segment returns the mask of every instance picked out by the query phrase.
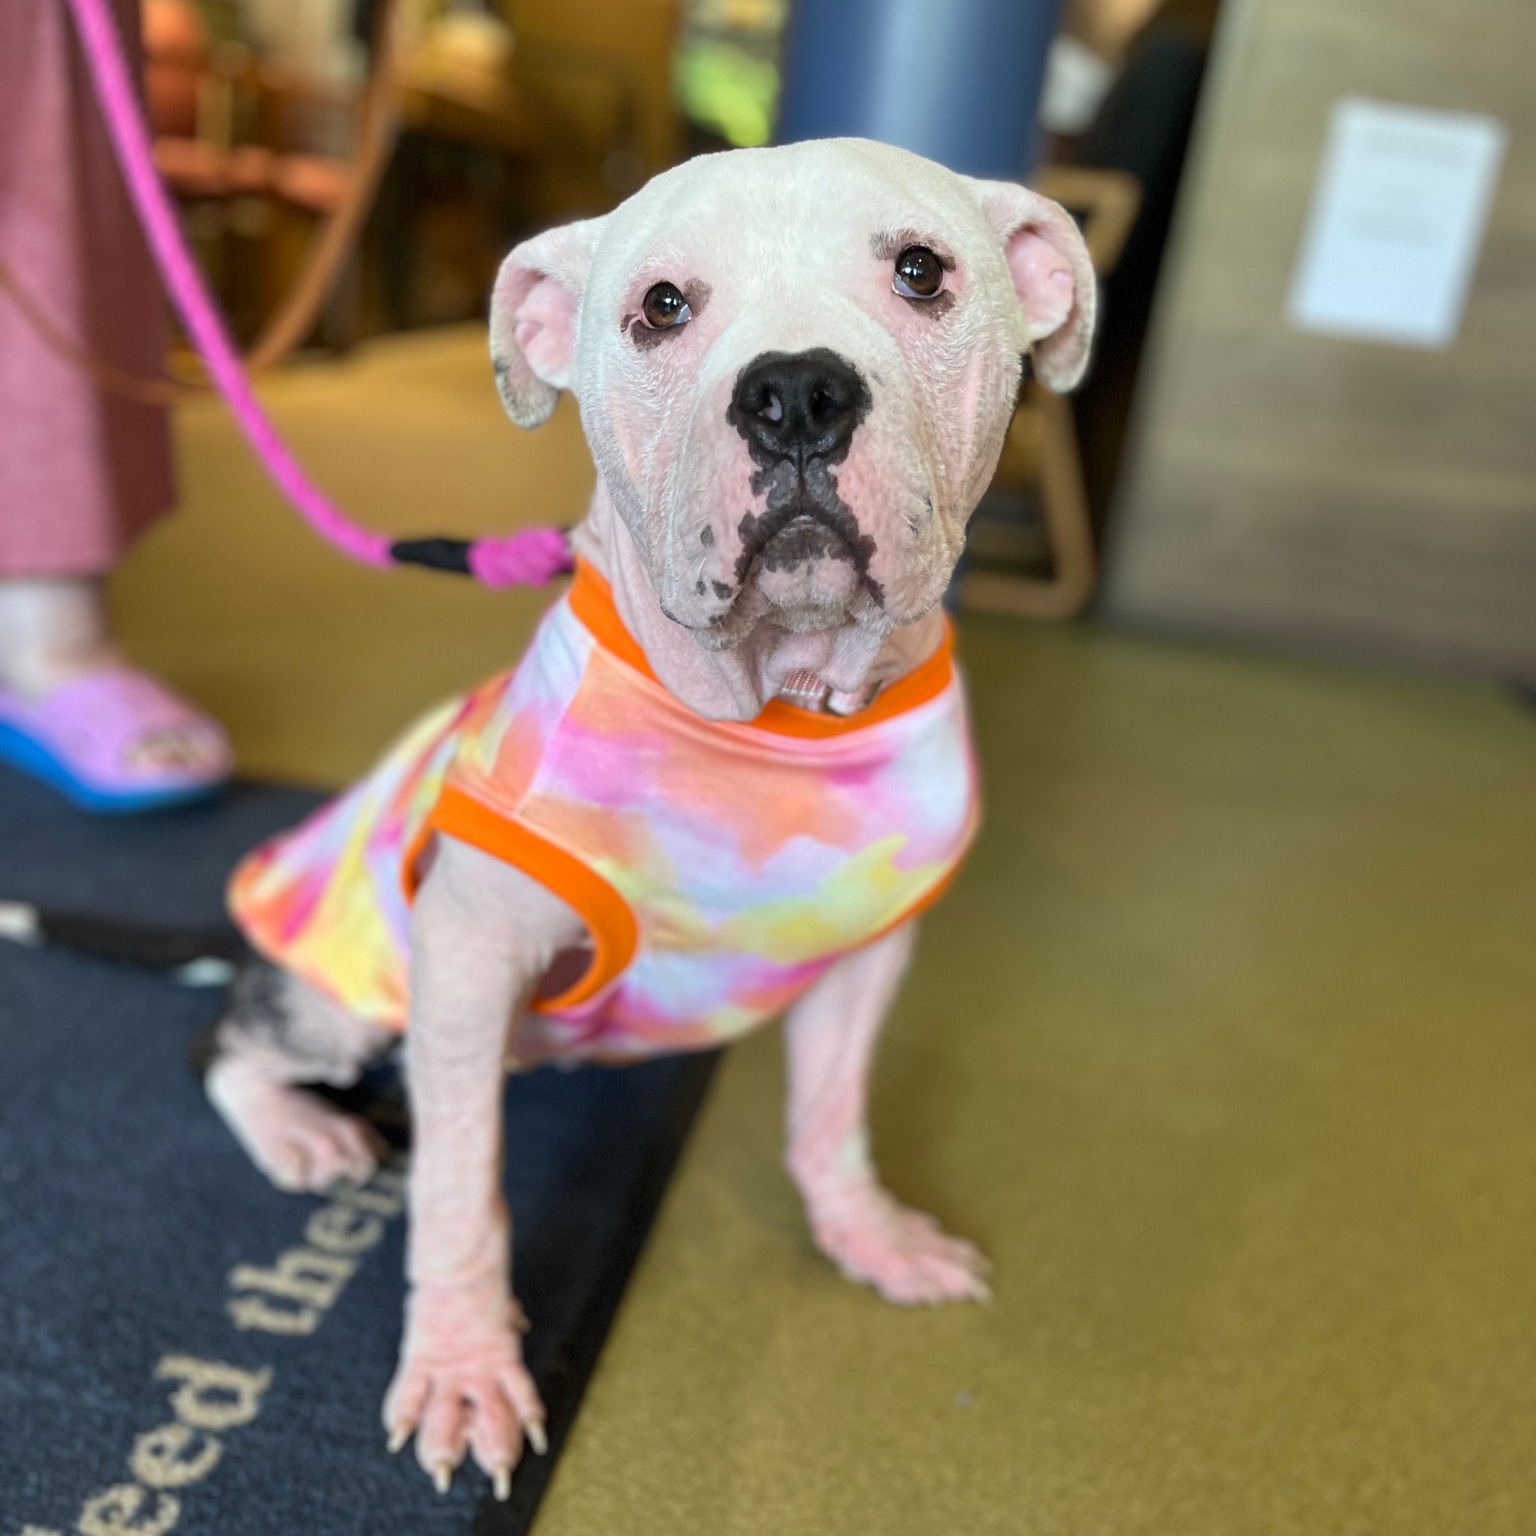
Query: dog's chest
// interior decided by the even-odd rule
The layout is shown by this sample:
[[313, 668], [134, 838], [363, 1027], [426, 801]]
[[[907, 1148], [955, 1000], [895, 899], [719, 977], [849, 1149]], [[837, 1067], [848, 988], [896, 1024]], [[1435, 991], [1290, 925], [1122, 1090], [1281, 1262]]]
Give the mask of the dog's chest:
[[917, 721], [893, 750], [805, 754], [742, 752], [741, 741], [680, 751], [624, 733], [602, 745], [573, 736], [569, 761], [558, 744], [523, 810], [530, 822], [582, 859], [614, 894], [625, 928], [616, 939], [612, 911], [599, 904], [587, 917], [598, 944], [599, 983], [577, 1005], [543, 1008], [524, 1025], [514, 1053], [526, 1063], [548, 1058], [630, 1060], [671, 1051], [710, 1048], [745, 1034], [785, 1011], [835, 961], [916, 914], [942, 892], [964, 855], [977, 823], [974, 778], [958, 692]]
[[622, 662], [599, 654], [586, 657], [582, 678], [544, 739], [518, 817], [599, 875], [621, 903], [633, 930], [625, 963], [593, 1006], [615, 1026], [636, 1021], [716, 1039], [740, 1032], [782, 1008], [829, 963], [916, 912], [942, 888], [964, 855], [977, 819], [975, 776], [960, 683], [953, 675], [911, 706], [840, 723], [788, 710], [752, 727], [704, 723], [652, 683], [642, 687]]

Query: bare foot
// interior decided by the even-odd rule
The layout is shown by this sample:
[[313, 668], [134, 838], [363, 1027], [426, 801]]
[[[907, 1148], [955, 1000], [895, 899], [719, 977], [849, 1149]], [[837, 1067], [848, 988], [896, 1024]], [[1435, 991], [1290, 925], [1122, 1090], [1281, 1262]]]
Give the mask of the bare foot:
[[[110, 636], [101, 582], [94, 577], [72, 578], [0, 578], [0, 684], [33, 703], [91, 673], [128, 667]], [[122, 766], [130, 772], [221, 776], [228, 771], [229, 746], [219, 725], [187, 708], [185, 722], [146, 730], [124, 756]]]

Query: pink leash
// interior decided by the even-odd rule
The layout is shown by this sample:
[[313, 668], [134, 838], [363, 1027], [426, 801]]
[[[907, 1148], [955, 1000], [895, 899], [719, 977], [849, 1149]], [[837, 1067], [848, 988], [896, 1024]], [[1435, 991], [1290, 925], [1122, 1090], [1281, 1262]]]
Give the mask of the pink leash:
[[180, 223], [154, 165], [149, 137], [107, 0], [68, 0], [123, 175], [170, 295], [215, 384], [261, 464], [283, 494], [321, 537], [356, 561], [379, 567], [411, 563], [470, 575], [487, 586], [543, 585], [573, 567], [566, 533], [554, 528], [530, 529], [510, 537], [467, 541], [443, 538], [393, 541], [356, 525], [310, 481], [261, 408], [181, 230]]

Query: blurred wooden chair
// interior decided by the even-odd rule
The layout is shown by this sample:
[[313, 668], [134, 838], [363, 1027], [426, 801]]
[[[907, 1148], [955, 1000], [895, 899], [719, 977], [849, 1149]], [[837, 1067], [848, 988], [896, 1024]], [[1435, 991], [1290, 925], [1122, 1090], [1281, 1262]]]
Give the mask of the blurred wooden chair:
[[[457, 150], [461, 156], [525, 157], [539, 141], [541, 126], [511, 74], [512, 34], [500, 19], [470, 12], [445, 14], [424, 27], [395, 26], [400, 7], [385, 0], [375, 13], [369, 77], [363, 88], [333, 82], [314, 60], [212, 39], [201, 9], [191, 0], [145, 0], [144, 19], [147, 95], [157, 169], [181, 202], [238, 330], [261, 333], [251, 363], [262, 367], [304, 339], [318, 315], [325, 344], [345, 348], [361, 331], [357, 239], [399, 132]], [[408, 222], [417, 212], [400, 204], [433, 200], [395, 196], [382, 215], [384, 251], [409, 242]], [[482, 265], [501, 255], [499, 222], [481, 209], [481, 223], [496, 225]], [[476, 306], [488, 275], [477, 272], [468, 284]], [[410, 165], [395, 159], [396, 170], [409, 180]]]
[[[1040, 509], [1040, 540], [1030, 541], [1026, 535], [996, 542], [1012, 547], [987, 551], [1016, 559], [1038, 553], [1042, 541], [1053, 572], [1045, 578], [1018, 570], [966, 567], [959, 584], [959, 601], [964, 610], [1052, 620], [1070, 618], [1081, 612], [1093, 595], [1097, 572], [1092, 526], [1084, 488], [1080, 449], [1071, 402], [1029, 379], [1011, 422], [993, 486], [997, 488], [1035, 491]], [[1114, 269], [1140, 206], [1140, 190], [1136, 179], [1120, 171], [1060, 166], [1045, 169], [1033, 181], [1037, 190], [1061, 203], [1079, 219], [1094, 268], [1101, 279]]]
[[[213, 274], [237, 332], [262, 332], [251, 365], [260, 369], [305, 339], [319, 313], [328, 344], [345, 346], [357, 336], [356, 306], [333, 294], [338, 275], [353, 270], [350, 248], [391, 135], [387, 124], [371, 123], [359, 115], [360, 93], [312, 79], [235, 41], [214, 41], [200, 8], [188, 0], [146, 0], [143, 13], [146, 96], [156, 167], [187, 213], [187, 228]], [[332, 146], [352, 153], [350, 159], [324, 152]]]
[[[321, 154], [292, 151], [295, 117], [305, 117], [304, 138], [346, 138], [354, 110], [354, 95], [287, 78], [282, 69], [272, 70], [241, 44], [213, 42], [199, 8], [189, 0], [148, 0], [143, 15], [146, 92], [157, 167], [176, 194], [187, 199], [220, 199], [241, 196], [272, 198], [317, 215], [333, 213], [345, 197], [349, 176], [346, 160]], [[237, 142], [249, 133], [256, 143]]]

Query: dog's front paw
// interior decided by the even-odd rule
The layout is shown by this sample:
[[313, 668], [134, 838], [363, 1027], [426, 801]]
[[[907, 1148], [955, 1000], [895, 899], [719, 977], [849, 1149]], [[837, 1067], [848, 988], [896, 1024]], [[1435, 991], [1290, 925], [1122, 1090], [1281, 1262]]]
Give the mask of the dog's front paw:
[[417, 1459], [440, 1493], [446, 1493], [467, 1449], [492, 1482], [497, 1499], [508, 1498], [512, 1472], [521, 1457], [524, 1439], [538, 1455], [546, 1451], [545, 1410], [535, 1384], [523, 1364], [519, 1342], [510, 1324], [504, 1329], [454, 1331], [441, 1327], [409, 1332], [382, 1410], [392, 1454], [415, 1434]]
[[934, 1305], [951, 1301], [989, 1301], [988, 1263], [973, 1244], [945, 1233], [933, 1217], [903, 1206], [876, 1184], [838, 1192], [833, 1198], [811, 1201], [809, 1215], [817, 1244], [847, 1278], [872, 1286], [886, 1300], [903, 1305]]

